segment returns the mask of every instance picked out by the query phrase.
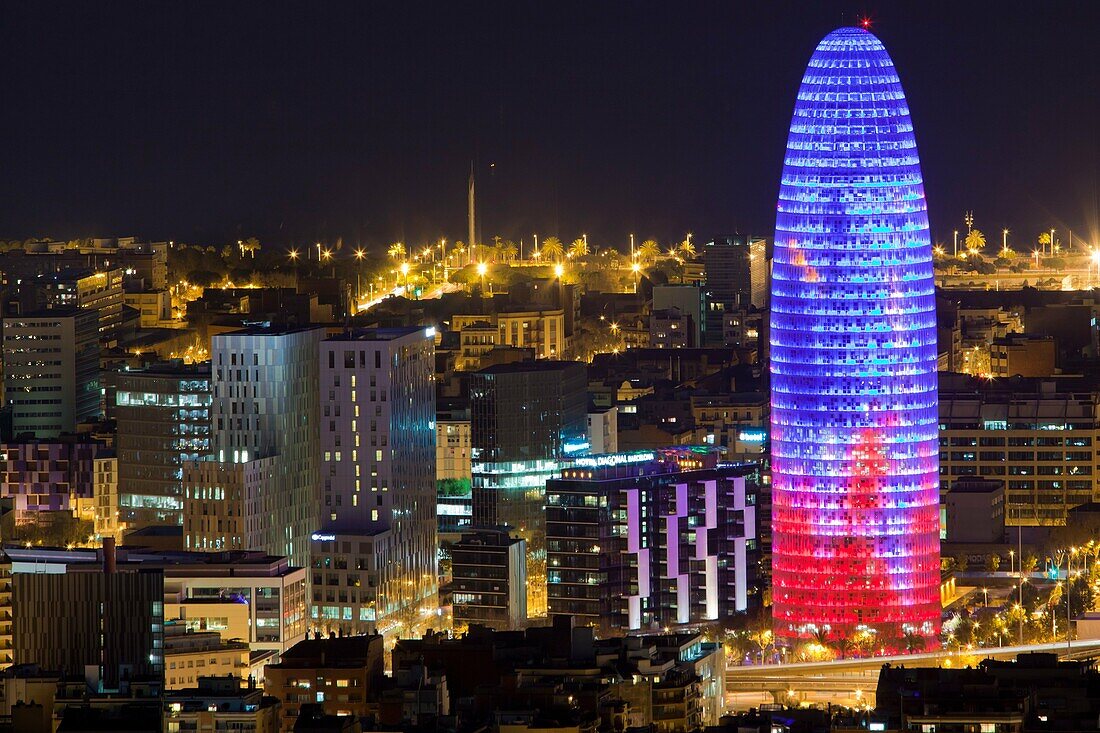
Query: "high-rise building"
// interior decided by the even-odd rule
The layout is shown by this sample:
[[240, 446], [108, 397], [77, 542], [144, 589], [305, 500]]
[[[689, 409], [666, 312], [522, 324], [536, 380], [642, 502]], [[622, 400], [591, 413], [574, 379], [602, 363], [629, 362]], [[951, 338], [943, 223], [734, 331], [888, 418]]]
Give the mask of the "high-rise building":
[[768, 283], [768, 265], [765, 240], [759, 237], [739, 235], [712, 239], [704, 243], [701, 252], [705, 270], [705, 302], [706, 308], [704, 328], [705, 345], [720, 346], [724, 344], [724, 322], [729, 315], [750, 307], [762, 308], [766, 306]]
[[100, 411], [100, 386], [98, 323], [96, 311], [74, 308], [60, 308], [3, 318], [3, 356], [5, 403], [12, 407], [12, 435], [28, 433], [40, 439], [55, 438], [65, 432], [74, 432], [78, 423], [95, 417]]
[[[307, 567], [310, 559], [310, 537], [317, 527], [319, 511], [319, 357], [323, 328], [276, 329], [253, 327], [212, 337], [212, 459], [224, 463], [248, 463], [257, 459], [277, 458], [269, 481], [246, 506], [246, 525], [255, 545], [247, 549], [261, 549], [272, 555], [287, 556], [293, 565]], [[211, 497], [205, 501], [230, 500]]]
[[757, 530], [757, 465], [719, 465], [714, 448], [670, 448], [657, 451], [641, 451], [580, 457], [546, 486], [549, 615], [573, 616], [577, 622], [600, 627], [606, 633], [688, 624], [719, 622], [760, 606], [759, 578], [760, 552]]
[[344, 633], [389, 632], [402, 627], [405, 634], [438, 607], [436, 495], [436, 430], [434, 329], [417, 327], [352, 331], [321, 342], [321, 482], [319, 522], [313, 535], [312, 560], [315, 576], [325, 582], [313, 584], [313, 626]]
[[105, 268], [101, 270], [67, 270], [23, 283], [22, 285], [40, 289], [47, 309], [76, 307], [93, 310], [98, 314], [98, 328], [101, 336], [114, 336], [122, 326], [124, 298], [123, 291], [123, 269]]
[[183, 499], [182, 484], [184, 463], [209, 457], [211, 447], [211, 373], [209, 364], [185, 365], [179, 362], [154, 365], [142, 370], [125, 370], [114, 375], [117, 429], [116, 443], [119, 468], [120, 518], [131, 530], [152, 524], [182, 525]]
[[493, 366], [471, 375], [471, 433], [473, 525], [484, 529], [504, 525], [527, 543], [528, 567], [528, 613], [534, 616], [544, 615], [546, 607], [545, 481], [558, 476], [563, 461], [588, 450], [586, 370], [579, 362], [531, 361]]
[[773, 609], [776, 633], [788, 641], [820, 630], [841, 638], [871, 631], [888, 646], [909, 633], [936, 644], [940, 622], [939, 497], [936, 374], [937, 349], [932, 254], [923, 184], [911, 118], [894, 65], [879, 39], [864, 29], [845, 26], [829, 34], [818, 44], [802, 80], [791, 125], [779, 195], [771, 294], [771, 449], [773, 481]]

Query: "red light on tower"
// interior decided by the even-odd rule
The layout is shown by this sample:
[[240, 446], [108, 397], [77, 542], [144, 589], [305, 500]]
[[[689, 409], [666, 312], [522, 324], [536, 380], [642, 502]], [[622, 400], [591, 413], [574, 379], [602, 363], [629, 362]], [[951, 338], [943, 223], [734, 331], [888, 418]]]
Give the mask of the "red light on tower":
[[865, 15], [860, 22], [861, 27], [868, 30], [871, 26], [871, 19]]

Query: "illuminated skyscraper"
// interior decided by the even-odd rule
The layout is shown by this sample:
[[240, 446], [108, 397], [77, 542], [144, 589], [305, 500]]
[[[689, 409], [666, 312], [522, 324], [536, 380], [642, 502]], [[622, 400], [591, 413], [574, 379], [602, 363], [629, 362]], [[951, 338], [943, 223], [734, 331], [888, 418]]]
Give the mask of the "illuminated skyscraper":
[[932, 256], [922, 176], [908, 107], [894, 65], [879, 39], [864, 29], [847, 27], [832, 32], [817, 46], [802, 80], [789, 133], [778, 204], [772, 279], [771, 322], [774, 619], [777, 633], [789, 639], [823, 629], [840, 638], [869, 633], [878, 645], [897, 647], [905, 634], [918, 634], [933, 644], [940, 625], [936, 333]]

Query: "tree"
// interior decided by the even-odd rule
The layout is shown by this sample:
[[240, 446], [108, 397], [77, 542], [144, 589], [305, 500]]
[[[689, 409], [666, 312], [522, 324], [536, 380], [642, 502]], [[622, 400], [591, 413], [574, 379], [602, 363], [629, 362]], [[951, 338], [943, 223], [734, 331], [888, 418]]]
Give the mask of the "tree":
[[550, 237], [542, 241], [541, 249], [543, 256], [549, 260], [560, 260], [564, 253], [564, 248], [562, 242], [556, 237]]
[[405, 246], [399, 242], [391, 244], [387, 250], [387, 255], [395, 260], [404, 259], [406, 254]]
[[926, 644], [926, 639], [922, 636], [912, 631], [906, 631], [902, 637], [902, 643], [907, 652], [911, 654], [923, 650]]
[[660, 246], [655, 240], [648, 239], [641, 244], [638, 250], [638, 255], [641, 260], [646, 261], [654, 261], [659, 255], [661, 251]]
[[979, 230], [975, 228], [969, 232], [965, 240], [965, 245], [968, 250], [973, 253], [981, 251], [984, 247], [986, 243], [985, 235]]
[[577, 238], [572, 243], [569, 249], [569, 258], [578, 259], [582, 257], [587, 256], [589, 252], [587, 242], [582, 238]]
[[256, 254], [261, 248], [260, 243], [256, 237], [251, 237], [242, 241], [240, 247], [241, 251], [254, 259]]
[[991, 572], [996, 572], [1000, 565], [1001, 559], [999, 555], [994, 552], [988, 557], [987, 562], [987, 570]]
[[965, 553], [961, 553], [955, 557], [955, 569], [959, 572], [966, 572], [969, 564], [969, 557]]
[[697, 253], [695, 246], [688, 240], [684, 240], [679, 247], [680, 254], [685, 259], [693, 259], [696, 257]]
[[839, 637], [833, 642], [832, 646], [837, 655], [841, 659], [845, 659], [857, 650], [856, 644], [849, 637]]
[[501, 251], [503, 258], [507, 261], [513, 261], [516, 259], [518, 252], [518, 247], [513, 241], [505, 241], [501, 247]]

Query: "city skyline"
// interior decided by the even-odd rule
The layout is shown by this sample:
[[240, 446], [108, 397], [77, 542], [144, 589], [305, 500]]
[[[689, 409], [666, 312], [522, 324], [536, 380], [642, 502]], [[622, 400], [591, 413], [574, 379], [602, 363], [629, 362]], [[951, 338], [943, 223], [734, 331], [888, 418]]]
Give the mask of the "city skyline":
[[[238, 4], [203, 16], [170, 8], [13, 7], [3, 37], [13, 64], [5, 95], [12, 108], [60, 107], [64, 113], [10, 117], [4, 121], [7, 216], [0, 218], [0, 237], [125, 235], [210, 243], [252, 236], [277, 245], [323, 240], [378, 247], [389, 241], [465, 240], [465, 188], [472, 161], [477, 172], [481, 237], [580, 236], [625, 250], [627, 233], [673, 242], [691, 230], [701, 237], [768, 231], [779, 168], [770, 152], [781, 145], [804, 50], [831, 27], [867, 16], [900, 60], [928, 142], [923, 150], [933, 208], [932, 239], [946, 242], [970, 209], [988, 234], [1008, 227], [1028, 251], [1037, 233], [1052, 227], [1098, 245], [1097, 162], [1095, 66], [1079, 63], [1097, 12], [1084, 3], [990, 15], [985, 7], [899, 3], [878, 7], [845, 3], [826, 7], [770, 6], [608, 7], [490, 5], [474, 8], [273, 10]], [[32, 32], [16, 36], [17, 28], [50, 28], [51, 54], [31, 53]], [[87, 58], [79, 37], [101, 39]]]

